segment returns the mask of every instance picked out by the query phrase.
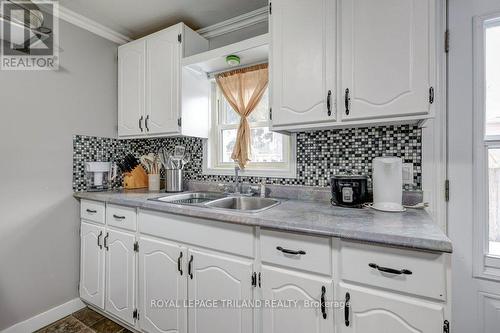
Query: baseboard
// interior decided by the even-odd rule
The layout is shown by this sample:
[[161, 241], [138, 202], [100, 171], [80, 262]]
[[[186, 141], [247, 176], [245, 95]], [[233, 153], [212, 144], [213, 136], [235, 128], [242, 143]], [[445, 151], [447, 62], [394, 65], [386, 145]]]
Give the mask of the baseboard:
[[85, 304], [78, 298], [74, 299], [46, 311], [30, 318], [24, 321], [18, 323], [1, 331], [1, 333], [20, 333], [33, 332], [54, 322], [64, 317], [85, 307]]

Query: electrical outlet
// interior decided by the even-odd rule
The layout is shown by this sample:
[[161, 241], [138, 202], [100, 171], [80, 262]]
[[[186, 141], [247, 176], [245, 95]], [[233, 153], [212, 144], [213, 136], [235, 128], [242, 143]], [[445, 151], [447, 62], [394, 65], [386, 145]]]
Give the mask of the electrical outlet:
[[408, 184], [413, 185], [414, 183], [414, 175], [413, 164], [411, 163], [403, 163], [402, 167], [403, 183], [404, 184]]

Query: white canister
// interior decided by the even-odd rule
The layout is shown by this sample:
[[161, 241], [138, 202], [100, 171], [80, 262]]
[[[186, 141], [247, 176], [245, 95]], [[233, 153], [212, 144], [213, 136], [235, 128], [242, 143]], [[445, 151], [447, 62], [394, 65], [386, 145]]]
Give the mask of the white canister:
[[402, 204], [402, 159], [398, 157], [378, 157], [373, 159], [372, 163], [373, 179], [373, 208], [379, 210], [393, 212], [404, 211], [404, 208]]
[[160, 174], [148, 174], [148, 185], [149, 191], [160, 191]]

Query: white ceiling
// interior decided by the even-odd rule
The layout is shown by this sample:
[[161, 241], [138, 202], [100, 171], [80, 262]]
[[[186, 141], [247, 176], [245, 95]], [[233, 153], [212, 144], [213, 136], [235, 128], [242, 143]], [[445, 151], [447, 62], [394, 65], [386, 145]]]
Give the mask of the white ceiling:
[[128, 37], [135, 38], [141, 37], [150, 33], [177, 23], [182, 22], [196, 30], [260, 8], [267, 4], [268, 0], [59, 0], [59, 4]]

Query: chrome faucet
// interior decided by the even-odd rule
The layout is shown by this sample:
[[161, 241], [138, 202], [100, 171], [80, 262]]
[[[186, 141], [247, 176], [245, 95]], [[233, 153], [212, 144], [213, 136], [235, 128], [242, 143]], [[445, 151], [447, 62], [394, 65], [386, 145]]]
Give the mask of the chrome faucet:
[[239, 172], [241, 170], [239, 166], [237, 164], [235, 167], [235, 180], [234, 193], [237, 194], [241, 194], [241, 188]]

